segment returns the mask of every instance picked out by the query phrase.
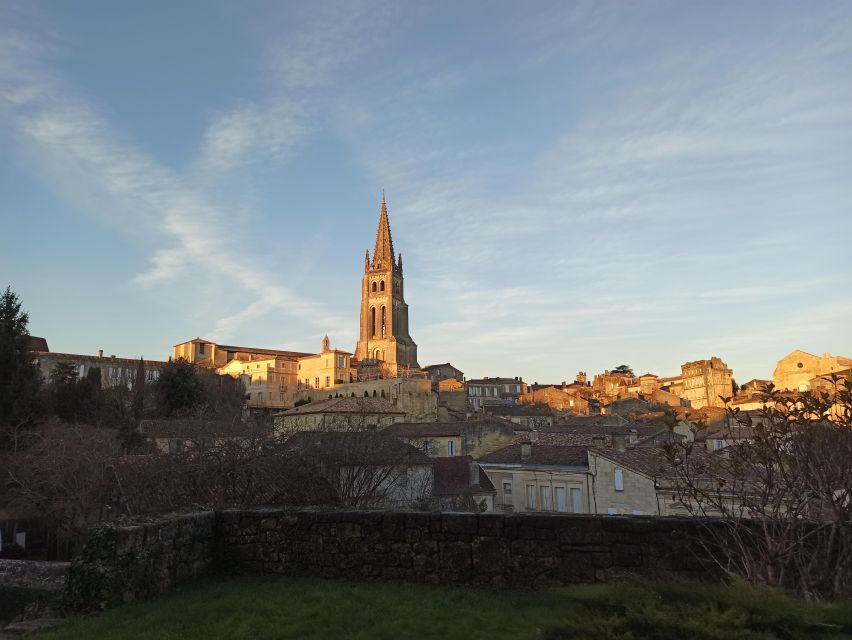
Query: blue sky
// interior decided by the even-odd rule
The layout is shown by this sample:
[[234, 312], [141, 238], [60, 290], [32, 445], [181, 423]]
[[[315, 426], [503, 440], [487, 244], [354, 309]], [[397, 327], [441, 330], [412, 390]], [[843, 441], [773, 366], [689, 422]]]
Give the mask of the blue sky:
[[31, 313], [31, 329], [57, 351], [165, 358], [174, 343], [200, 335], [224, 343], [314, 351], [326, 332], [339, 348], [355, 348], [364, 250], [373, 246], [382, 188], [386, 190], [396, 249], [403, 251], [411, 329], [423, 364], [452, 361], [469, 375], [521, 375], [529, 381], [559, 381], [629, 362], [638, 372], [675, 373], [682, 362], [717, 355], [733, 367], [737, 380], [770, 376], [776, 360], [795, 348], [852, 355], [852, 5], [848, 2], [470, 2], [400, 3], [324, 2], [0, 1], [0, 284], [12, 284]]

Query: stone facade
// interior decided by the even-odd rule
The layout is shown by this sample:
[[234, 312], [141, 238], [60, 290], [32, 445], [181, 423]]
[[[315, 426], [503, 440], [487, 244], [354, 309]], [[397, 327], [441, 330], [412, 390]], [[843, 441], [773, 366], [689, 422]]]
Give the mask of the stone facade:
[[852, 366], [852, 359], [840, 356], [833, 356], [828, 353], [818, 356], [800, 350], [796, 350], [778, 361], [772, 380], [775, 390], [806, 391], [811, 389], [811, 381], [815, 378], [848, 369]]
[[691, 407], [698, 409], [709, 406], [714, 407], [725, 407], [725, 398], [733, 397], [732, 376], [732, 371], [719, 357], [713, 357], [707, 360], [689, 362], [682, 365], [683, 397], [691, 403]]
[[431, 382], [424, 378], [386, 378], [340, 385], [333, 389], [301, 390], [298, 394], [298, 399], [309, 399], [313, 402], [336, 397], [363, 397], [384, 398], [393, 404], [404, 413], [404, 421], [415, 422], [432, 422], [438, 419], [438, 396], [432, 391]]
[[[61, 362], [70, 363], [76, 368], [79, 378], [85, 378], [91, 369], [100, 369], [101, 388], [124, 385], [132, 388], [138, 372], [139, 360], [131, 358], [120, 358], [113, 355], [106, 357], [101, 352], [97, 355], [72, 354], [52, 352], [36, 352], [36, 360], [42, 375], [45, 380], [49, 379], [51, 373], [57, 364]], [[145, 382], [156, 382], [159, 377], [161, 368], [166, 362], [151, 360], [144, 360]]]

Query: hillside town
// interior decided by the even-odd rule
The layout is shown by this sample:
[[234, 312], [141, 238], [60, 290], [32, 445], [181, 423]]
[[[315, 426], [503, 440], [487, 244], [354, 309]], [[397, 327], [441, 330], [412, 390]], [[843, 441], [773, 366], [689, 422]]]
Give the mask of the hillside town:
[[[387, 205], [382, 199], [374, 248], [365, 255], [360, 294], [359, 340], [351, 352], [325, 337], [316, 353], [224, 344], [197, 337], [174, 344], [168, 360], [153, 361], [103, 354], [73, 354], [50, 351], [48, 337], [30, 337], [30, 347], [43, 380], [52, 380], [60, 369], [83, 381], [96, 375], [102, 389], [134, 389], [157, 383], [163, 369], [181, 363], [240, 388], [241, 406], [237, 423], [190, 410], [163, 417], [137, 413], [131, 425], [137, 439], [163, 453], [178, 456], [211, 443], [247, 438], [240, 425], [261, 425], [262, 436], [283, 441], [288, 450], [348, 469], [379, 469], [368, 491], [339, 493], [350, 504], [494, 512], [544, 512], [616, 515], [689, 515], [658, 452], [665, 443], [688, 443], [710, 456], [722, 456], [727, 448], [751, 439], [754, 426], [777, 400], [827, 389], [852, 377], [852, 358], [795, 350], [779, 359], [770, 377], [737, 383], [733, 371], [717, 353], [683, 363], [679, 371], [638, 372], [626, 363], [591, 375], [579, 370], [570, 381], [546, 382], [524, 380], [506, 370], [470, 379], [451, 362], [421, 365], [408, 321], [402, 255], [394, 249]], [[26, 543], [26, 534], [6, 524], [5, 538]]]

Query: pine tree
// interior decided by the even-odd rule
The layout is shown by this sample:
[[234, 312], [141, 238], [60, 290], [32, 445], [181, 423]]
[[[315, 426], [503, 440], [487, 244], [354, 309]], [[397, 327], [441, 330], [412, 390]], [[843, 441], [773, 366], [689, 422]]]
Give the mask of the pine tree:
[[0, 448], [17, 448], [18, 434], [20, 430], [32, 426], [39, 416], [39, 395], [42, 380], [34, 354], [31, 350], [28, 329], [29, 318], [16, 294], [8, 287], [0, 298]]

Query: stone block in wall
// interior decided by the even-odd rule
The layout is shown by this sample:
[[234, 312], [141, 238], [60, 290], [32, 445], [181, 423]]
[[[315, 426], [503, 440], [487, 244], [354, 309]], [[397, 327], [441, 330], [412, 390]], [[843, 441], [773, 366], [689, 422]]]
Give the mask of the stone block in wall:
[[495, 537], [475, 537], [471, 544], [471, 556], [473, 566], [477, 573], [488, 575], [505, 573], [507, 569], [510, 553], [509, 545], [508, 541]]
[[629, 568], [642, 566], [643, 558], [641, 547], [637, 544], [616, 543], [612, 545], [612, 552], [613, 565], [617, 567], [622, 567]]
[[442, 524], [441, 531], [444, 533], [466, 534], [473, 535], [478, 532], [478, 518], [477, 514], [469, 513], [451, 513], [442, 513]]
[[563, 544], [572, 545], [589, 545], [600, 544], [603, 540], [603, 534], [600, 517], [577, 516], [568, 515], [554, 518], [553, 527], [556, 540]]

